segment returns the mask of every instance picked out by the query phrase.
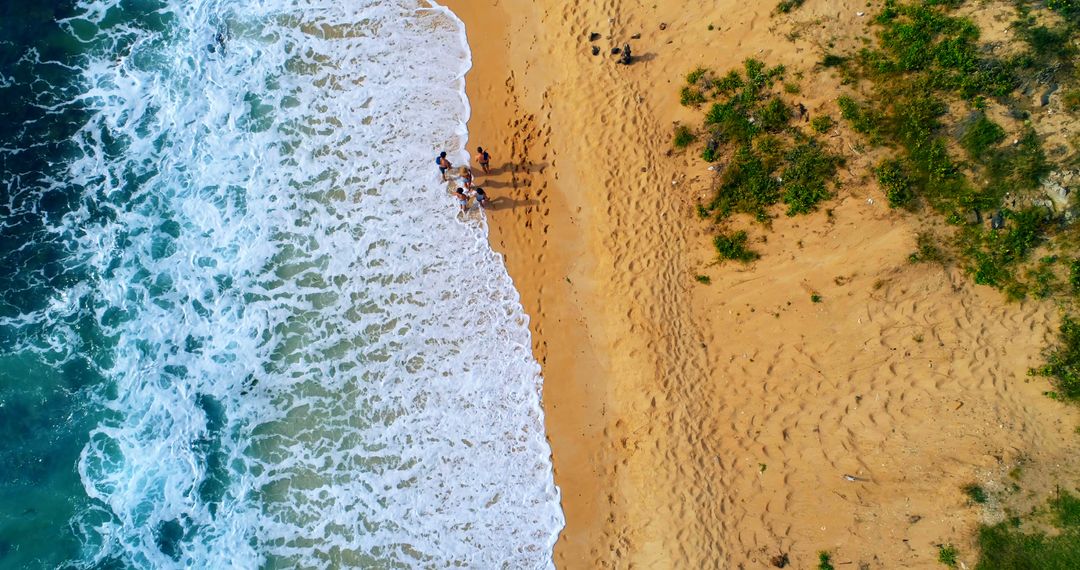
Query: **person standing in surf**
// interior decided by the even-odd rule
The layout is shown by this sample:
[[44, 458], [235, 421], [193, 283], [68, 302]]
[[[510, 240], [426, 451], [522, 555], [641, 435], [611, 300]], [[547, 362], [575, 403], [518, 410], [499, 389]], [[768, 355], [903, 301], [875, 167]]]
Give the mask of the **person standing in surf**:
[[477, 152], [476, 159], [478, 164], [483, 168], [485, 174], [490, 174], [489, 168], [490, 162], [490, 155], [483, 147], [477, 146]]
[[461, 178], [463, 185], [466, 190], [471, 190], [473, 185], [473, 176], [470, 169], [465, 166], [461, 166], [459, 170], [459, 177]]
[[463, 188], [460, 187], [456, 189], [455, 194], [460, 206], [460, 211], [463, 213], [467, 212], [468, 208], [468, 201], [469, 199], [465, 192]]
[[439, 169], [443, 180], [446, 181], [448, 180], [446, 172], [453, 166], [447, 158], [447, 154], [444, 150], [436, 159], [436, 163]]

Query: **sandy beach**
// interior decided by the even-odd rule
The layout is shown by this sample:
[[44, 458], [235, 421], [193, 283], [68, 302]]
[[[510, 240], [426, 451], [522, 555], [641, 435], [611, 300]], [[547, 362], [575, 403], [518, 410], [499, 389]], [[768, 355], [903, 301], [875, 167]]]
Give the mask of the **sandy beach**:
[[[750, 57], [786, 67], [801, 89], [790, 101], [834, 116], [841, 78], [813, 69], [825, 41], [871, 34], [864, 1], [809, 2], [794, 15], [772, 16], [773, 2], [586, 2], [457, 0], [446, 2], [465, 22], [474, 62], [465, 82], [472, 109], [468, 147], [484, 146], [493, 154], [491, 175], [476, 174], [494, 203], [488, 215], [491, 244], [502, 253], [531, 321], [534, 353], [543, 366], [546, 424], [567, 522], [554, 554], [559, 568], [764, 568], [775, 555], [787, 554], [793, 568], [811, 568], [822, 549], [853, 568], [938, 567], [936, 544], [957, 543], [969, 564], [974, 559], [970, 533], [981, 519], [1005, 516], [1005, 504], [974, 509], [960, 488], [974, 482], [994, 491], [1014, 483], [1032, 496], [1043, 496], [1063, 480], [1080, 480], [1077, 411], [1043, 396], [1047, 381], [1028, 376], [1059, 317], [1052, 303], [1006, 303], [999, 291], [976, 286], [957, 269], [907, 263], [921, 220], [889, 208], [867, 173], [871, 164], [842, 127], [829, 135], [829, 144], [846, 159], [838, 195], [810, 216], [775, 218], [771, 230], [752, 233], [762, 259], [750, 265], [716, 264], [709, 226], [693, 213], [713, 174], [695, 152], [672, 151], [672, 124], [699, 122], [700, 112], [679, 106], [678, 91], [687, 72], [701, 64], [722, 72]], [[637, 60], [630, 66], [617, 65], [610, 49], [630, 42]], [[695, 282], [698, 273], [712, 278], [709, 286]]]

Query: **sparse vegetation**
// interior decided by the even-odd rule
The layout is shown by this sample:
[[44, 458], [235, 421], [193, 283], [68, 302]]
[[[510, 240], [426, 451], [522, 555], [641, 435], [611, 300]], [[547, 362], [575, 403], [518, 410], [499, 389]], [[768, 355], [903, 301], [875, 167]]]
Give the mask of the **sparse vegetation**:
[[1057, 344], [1048, 351], [1045, 364], [1033, 372], [1040, 375], [1050, 377], [1058, 392], [1064, 397], [1075, 401], [1080, 400], [1080, 323], [1069, 315], [1064, 315], [1059, 330]]
[[746, 231], [740, 231], [729, 234], [723, 233], [714, 237], [714, 245], [717, 251], [719, 258], [723, 260], [732, 260], [746, 263], [754, 260], [758, 258], [759, 254], [749, 249], [746, 245], [748, 238]]
[[973, 483], [964, 486], [962, 490], [974, 504], [985, 504], [988, 500], [988, 496], [985, 490], [978, 484]]
[[704, 275], [699, 274], [695, 276], [695, 281], [702, 284], [707, 285], [711, 284], [711, 277]]
[[673, 139], [673, 146], [678, 149], [682, 149], [685, 148], [696, 141], [697, 137], [687, 126], [679, 124], [675, 127]]
[[803, 4], [805, 0], [782, 0], [777, 6], [776, 11], [779, 13], [788, 13], [795, 9], [799, 7]]
[[938, 546], [938, 561], [943, 564], [951, 568], [957, 567], [958, 562], [957, 558], [958, 554], [958, 550], [951, 544], [947, 544]]
[[819, 561], [817, 567], [818, 570], [836, 570], [831, 561], [831, 554], [827, 551], [820, 551], [818, 554]]
[[878, 181], [890, 207], [897, 208], [902, 208], [910, 206], [915, 198], [911, 181], [904, 168], [902, 161], [894, 159], [890, 159], [882, 162], [875, 170]]
[[1046, 524], [1054, 529], [1052, 534], [1039, 531], [1025, 532], [1019, 528], [1020, 519], [1014, 519], [989, 526], [985, 525], [980, 528], [978, 538], [981, 555], [975, 570], [1026, 570], [1031, 569], [1066, 570], [1080, 567], [1080, 499], [1068, 491], [1061, 490], [1047, 502]]
[[822, 134], [827, 132], [835, 126], [835, 122], [831, 116], [826, 114], [822, 114], [814, 117], [811, 121], [811, 126], [815, 132]]
[[916, 251], [909, 255], [909, 260], [913, 263], [936, 263], [943, 264], [946, 260], [945, 254], [938, 245], [938, 239], [933, 233], [924, 231], [917, 234], [916, 239]]
[[817, 293], [813, 293], [810, 295], [810, 299], [812, 303], [820, 303], [824, 300], [823, 299], [821, 295]]

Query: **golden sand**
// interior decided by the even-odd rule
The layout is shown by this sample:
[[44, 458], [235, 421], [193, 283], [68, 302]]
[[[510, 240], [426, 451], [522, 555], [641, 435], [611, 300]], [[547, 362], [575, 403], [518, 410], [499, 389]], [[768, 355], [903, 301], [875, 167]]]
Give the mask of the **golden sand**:
[[[840, 79], [812, 70], [829, 38], [871, 36], [865, 1], [810, 1], [793, 16], [771, 16], [774, 2], [560, 2], [549, 0], [455, 0], [447, 3], [465, 21], [475, 66], [465, 79], [473, 110], [469, 145], [491, 150], [495, 172], [477, 178], [495, 202], [489, 217], [492, 245], [503, 254], [531, 320], [535, 355], [543, 365], [546, 421], [567, 522], [554, 556], [560, 568], [762, 568], [782, 552], [796, 569], [813, 566], [818, 550], [832, 550], [834, 563], [858, 568], [937, 567], [937, 543], [961, 544], [962, 560], [975, 561], [969, 538], [982, 513], [963, 496], [962, 485], [977, 482], [992, 490], [1012, 483], [1007, 474], [1023, 462], [1023, 490], [1044, 496], [1059, 478], [1078, 480], [1077, 412], [1043, 397], [1046, 381], [1027, 377], [1058, 318], [1052, 306], [1031, 302], [1007, 305], [996, 291], [975, 286], [955, 269], [908, 264], [916, 230], [928, 223], [889, 209], [868, 177], [870, 163], [843, 128], [829, 135], [830, 145], [847, 159], [838, 196], [815, 215], [776, 219], [771, 230], [754, 229], [762, 259], [749, 266], [712, 264], [710, 229], [693, 214], [713, 175], [694, 153], [671, 152], [672, 122], [699, 123], [701, 112], [678, 106], [678, 90], [687, 71], [701, 64], [723, 72], [751, 56], [803, 75], [797, 100], [814, 113], [834, 110]], [[629, 41], [639, 59], [631, 66], [618, 66], [609, 50]], [[601, 55], [590, 55], [592, 32], [600, 34]], [[711, 286], [694, 282], [696, 273], [711, 276]]]

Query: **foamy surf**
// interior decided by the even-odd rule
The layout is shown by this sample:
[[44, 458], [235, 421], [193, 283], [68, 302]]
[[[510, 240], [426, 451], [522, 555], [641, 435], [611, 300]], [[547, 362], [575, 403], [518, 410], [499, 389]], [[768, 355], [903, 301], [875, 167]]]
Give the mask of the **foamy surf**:
[[54, 289], [46, 306], [0, 322], [27, 337], [16, 348], [60, 362], [85, 357], [101, 380], [88, 391], [94, 421], [76, 464], [88, 502], [71, 526], [82, 547], [76, 567], [115, 563], [140, 567], [551, 567], [551, 549], [563, 521], [543, 430], [539, 367], [531, 354], [527, 319], [500, 257], [490, 249], [482, 220], [460, 221], [432, 162], [437, 149], [454, 149], [462, 159], [467, 114], [463, 77], [470, 63], [462, 23], [445, 8], [408, 0], [356, 2], [270, 0], [246, 3], [173, 1], [158, 3], [82, 2], [62, 26], [86, 46], [77, 93], [58, 104], [85, 107], [87, 119], [73, 138], [75, 152], [46, 179], [51, 186], [80, 189], [74, 206], [47, 224], [51, 235], [73, 245], [64, 265], [86, 277]]

